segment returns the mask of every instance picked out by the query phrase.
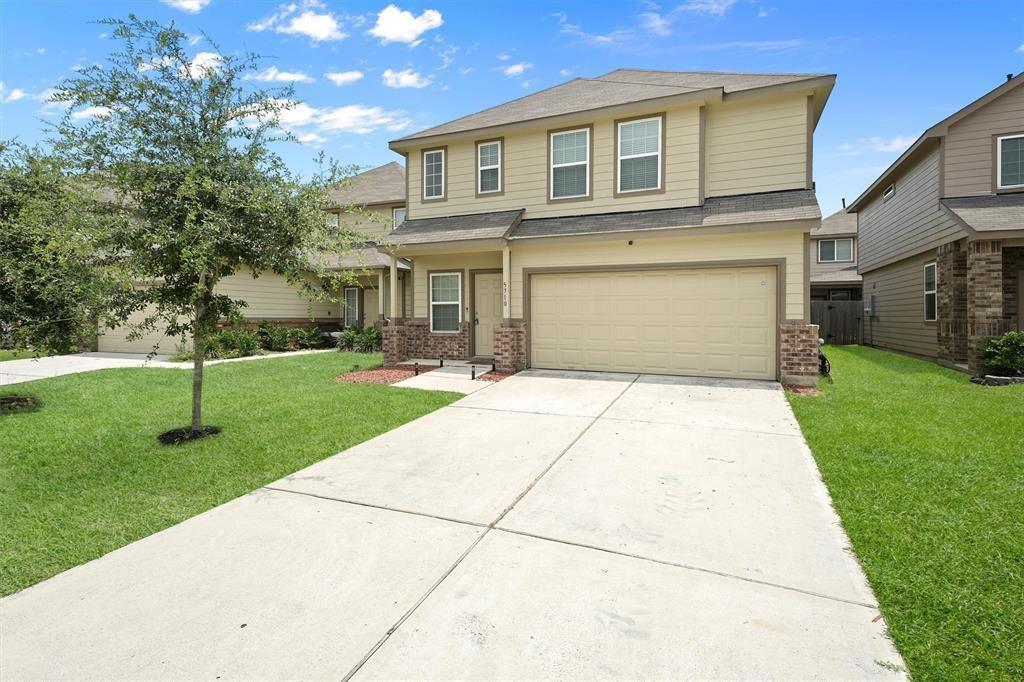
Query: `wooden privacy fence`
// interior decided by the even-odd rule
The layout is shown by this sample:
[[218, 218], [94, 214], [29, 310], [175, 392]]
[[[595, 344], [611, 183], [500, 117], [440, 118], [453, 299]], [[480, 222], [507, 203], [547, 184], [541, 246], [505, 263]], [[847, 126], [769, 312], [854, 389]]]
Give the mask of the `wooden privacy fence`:
[[819, 325], [819, 336], [824, 339], [826, 343], [835, 344], [858, 344], [862, 342], [862, 324], [864, 301], [811, 301], [811, 323]]

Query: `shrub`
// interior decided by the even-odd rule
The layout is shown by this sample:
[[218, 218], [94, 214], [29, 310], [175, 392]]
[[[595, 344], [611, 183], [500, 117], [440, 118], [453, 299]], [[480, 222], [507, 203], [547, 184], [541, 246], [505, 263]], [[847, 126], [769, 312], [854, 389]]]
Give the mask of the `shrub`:
[[300, 348], [311, 349], [319, 348], [323, 347], [330, 337], [325, 337], [323, 333], [318, 327], [315, 326], [310, 328], [297, 330], [296, 338]]
[[247, 357], [257, 354], [260, 350], [260, 344], [256, 333], [243, 330], [228, 329], [220, 331], [210, 336], [207, 342], [206, 357], [211, 359], [222, 358]]
[[381, 344], [381, 335], [379, 330], [374, 326], [370, 326], [365, 328], [359, 333], [355, 342], [355, 350], [359, 352], [367, 353], [379, 351]]
[[1004, 334], [1000, 337], [991, 338], [986, 341], [983, 351], [983, 356], [986, 366], [990, 373], [1015, 376], [1024, 374], [1024, 332], [1018, 331], [1012, 331]]
[[360, 329], [356, 327], [347, 327], [339, 334], [337, 345], [339, 350], [346, 351], [350, 351], [355, 350], [360, 334]]
[[264, 322], [260, 324], [256, 333], [260, 344], [264, 349], [274, 351], [286, 351], [292, 349], [291, 341], [293, 329], [282, 325], [276, 325], [268, 322]]

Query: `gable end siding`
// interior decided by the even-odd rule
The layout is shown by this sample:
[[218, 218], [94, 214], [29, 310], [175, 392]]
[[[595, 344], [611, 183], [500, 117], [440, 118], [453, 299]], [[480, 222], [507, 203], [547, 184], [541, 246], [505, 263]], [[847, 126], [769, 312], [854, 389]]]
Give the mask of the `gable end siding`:
[[993, 153], [993, 135], [1024, 132], [1024, 87], [1017, 87], [994, 100], [951, 126], [946, 136], [945, 167], [945, 197], [967, 196], [992, 193], [994, 164]]

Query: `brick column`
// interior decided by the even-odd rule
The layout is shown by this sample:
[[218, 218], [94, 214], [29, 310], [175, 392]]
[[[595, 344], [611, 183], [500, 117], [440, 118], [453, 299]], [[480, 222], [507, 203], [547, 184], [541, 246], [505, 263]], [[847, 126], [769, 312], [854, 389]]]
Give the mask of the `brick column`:
[[967, 244], [966, 239], [939, 246], [936, 259], [937, 279], [938, 345], [938, 359], [951, 363], [963, 363], [967, 361]]
[[389, 365], [396, 364], [409, 358], [406, 348], [406, 328], [403, 319], [393, 317], [388, 324], [384, 325], [381, 330], [382, 336], [382, 348], [384, 356], [384, 364]]
[[817, 384], [818, 374], [819, 325], [790, 320], [779, 325], [780, 371], [780, 381], [785, 384], [804, 386], [813, 386]]
[[1002, 244], [997, 240], [979, 240], [968, 242], [967, 258], [968, 326], [968, 366], [971, 373], [977, 375], [983, 371], [982, 354], [981, 346], [986, 338], [1000, 335], [1007, 329], [1004, 318]]
[[507, 323], [496, 327], [494, 333], [494, 356], [496, 369], [500, 371], [514, 373], [525, 369], [527, 365], [526, 344], [526, 327], [525, 322], [518, 320], [511, 320]]

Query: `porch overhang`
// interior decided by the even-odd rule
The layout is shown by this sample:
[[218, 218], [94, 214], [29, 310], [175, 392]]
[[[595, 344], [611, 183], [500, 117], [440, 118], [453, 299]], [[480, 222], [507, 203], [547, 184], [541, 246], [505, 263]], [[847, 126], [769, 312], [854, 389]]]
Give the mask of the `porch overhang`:
[[970, 240], [983, 239], [1024, 238], [1024, 192], [949, 198], [939, 200], [941, 209], [967, 232]]
[[492, 247], [499, 248], [520, 223], [524, 213], [524, 208], [504, 211], [415, 219], [408, 219], [397, 229], [388, 236], [389, 242], [402, 254], [429, 252], [433, 250], [478, 250]]

